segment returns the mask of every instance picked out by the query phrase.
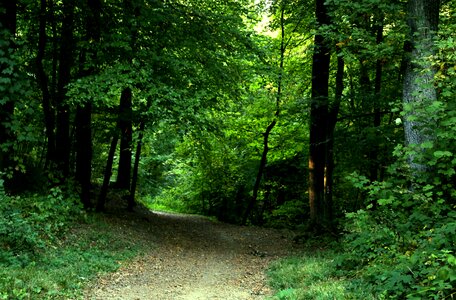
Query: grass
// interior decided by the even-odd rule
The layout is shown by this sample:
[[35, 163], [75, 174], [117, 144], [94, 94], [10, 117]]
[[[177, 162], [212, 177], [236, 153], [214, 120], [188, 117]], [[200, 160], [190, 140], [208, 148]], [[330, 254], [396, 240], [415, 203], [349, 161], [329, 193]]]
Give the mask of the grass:
[[70, 230], [63, 239], [49, 246], [33, 261], [22, 267], [17, 265], [3, 266], [0, 270], [0, 299], [82, 299], [83, 288], [90, 280], [103, 273], [114, 271], [120, 266], [121, 262], [135, 256], [141, 248], [145, 246], [126, 236], [108, 223], [107, 219], [99, 214], [90, 217], [88, 222], [74, 224], [75, 230]]
[[319, 252], [305, 252], [300, 256], [283, 259], [276, 262], [270, 268], [268, 273], [271, 286], [275, 289], [276, 293], [270, 300], [311, 300], [354, 299], [352, 300], [361, 299], [365, 300], [376, 299], [364, 286], [349, 279], [337, 276], [336, 265], [335, 261], [339, 253], [327, 250], [323, 250]]

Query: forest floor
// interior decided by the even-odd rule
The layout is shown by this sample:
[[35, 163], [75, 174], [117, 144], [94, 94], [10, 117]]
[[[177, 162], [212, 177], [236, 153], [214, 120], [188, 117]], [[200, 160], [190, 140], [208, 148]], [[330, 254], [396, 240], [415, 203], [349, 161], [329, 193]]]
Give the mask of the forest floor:
[[273, 293], [267, 283], [266, 272], [268, 265], [273, 261], [292, 254], [296, 251], [292, 243], [293, 234], [288, 231], [255, 227], [237, 226], [214, 221], [200, 216], [147, 211], [145, 208], [132, 213], [121, 212], [107, 214], [108, 223], [119, 231], [133, 239], [150, 246], [138, 257], [124, 264], [117, 272], [100, 277], [85, 290], [85, 299], [118, 299], [127, 300], [131, 299], [186, 300], [214, 300], [218, 299], [231, 300], [265, 299]]

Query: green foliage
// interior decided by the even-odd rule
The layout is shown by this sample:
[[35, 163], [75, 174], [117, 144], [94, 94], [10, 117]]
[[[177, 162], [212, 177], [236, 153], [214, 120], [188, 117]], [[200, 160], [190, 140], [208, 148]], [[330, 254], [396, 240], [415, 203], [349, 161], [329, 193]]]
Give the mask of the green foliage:
[[266, 211], [264, 216], [265, 220], [265, 225], [275, 228], [280, 228], [295, 227], [303, 223], [303, 220], [305, 220], [307, 215], [307, 202], [302, 201], [305, 199], [294, 199], [286, 202], [280, 205], [277, 205], [276, 208], [270, 211]]
[[365, 286], [358, 282], [353, 281], [338, 275], [334, 261], [340, 254], [336, 252], [329, 252], [323, 251], [315, 253], [315, 251], [309, 252], [305, 251], [303, 256], [288, 258], [274, 263], [271, 267], [268, 273], [272, 287], [277, 291], [271, 299], [278, 300], [332, 299], [376, 299]]
[[[368, 281], [377, 294], [383, 297], [418, 299], [440, 299], [454, 295], [456, 287], [456, 276], [454, 265], [454, 251], [456, 244], [456, 231], [455, 194], [451, 183], [454, 177], [454, 166], [451, 161], [452, 151], [446, 150], [453, 137], [442, 135], [440, 140], [423, 144], [397, 148], [398, 162], [392, 165], [390, 171], [392, 175], [388, 181], [371, 183], [363, 176], [355, 175], [352, 179], [356, 187], [363, 189], [367, 197], [365, 205], [366, 209], [349, 214], [346, 226], [348, 233], [346, 243], [347, 254], [340, 266], [353, 276], [360, 276]], [[407, 158], [412, 156], [421, 163], [426, 159], [427, 172], [417, 177], [416, 172], [411, 176]], [[446, 113], [440, 121], [446, 121]], [[435, 131], [439, 136], [440, 130]], [[439, 113], [434, 110], [434, 115]]]
[[[456, 133], [454, 94], [455, 71], [446, 64], [454, 63], [454, 41], [448, 30], [452, 25], [447, 24], [443, 26], [436, 43], [438, 50], [435, 57], [430, 57], [435, 65], [440, 66], [435, 79], [435, 85], [438, 89], [438, 100], [423, 105], [405, 106], [401, 116], [407, 117], [413, 108], [413, 120], [427, 139], [420, 145], [398, 145], [394, 151], [395, 162], [390, 165], [387, 179], [380, 182], [371, 182], [364, 176], [355, 173], [349, 177], [354, 186], [359, 189], [365, 197], [362, 209], [347, 215], [346, 229], [348, 233], [345, 242], [346, 256], [339, 262], [344, 275], [360, 278], [368, 283], [379, 298], [436, 299], [453, 298], [456, 292], [455, 254], [456, 244], [456, 195], [454, 188], [456, 169], [455, 151]], [[442, 21], [447, 23], [452, 11], [446, 4], [443, 11]]]
[[52, 188], [48, 196], [42, 196], [36, 195], [29, 197], [9, 196], [2, 192], [0, 206], [0, 263], [6, 265], [20, 265], [24, 266], [31, 262], [35, 257], [66, 230], [70, 221], [78, 218], [81, 214], [80, 208], [75, 204], [75, 200], [64, 196], [59, 188]]
[[446, 270], [454, 270], [454, 259], [453, 252], [456, 242], [456, 215], [453, 207], [441, 202], [435, 202], [432, 198], [425, 196], [427, 187], [419, 191], [411, 192], [407, 189], [395, 187], [388, 185], [368, 185], [372, 201], [377, 201], [377, 208], [359, 211], [348, 215], [347, 229], [350, 233], [346, 237], [346, 248], [347, 254], [341, 265], [343, 269], [350, 270], [348, 274], [362, 277], [368, 281], [375, 292], [384, 297], [422, 299], [439, 299], [449, 296], [454, 292], [456, 281], [455, 272]]
[[101, 217], [94, 216], [86, 219], [87, 222], [73, 223], [75, 229], [68, 231], [65, 236], [50, 245], [36, 257], [25, 266], [21, 267], [14, 265], [2, 265], [0, 272], [0, 299], [82, 299], [82, 289], [89, 281], [101, 273], [112, 272], [120, 266], [120, 262], [136, 255], [142, 244], [130, 239], [123, 234], [117, 232]]

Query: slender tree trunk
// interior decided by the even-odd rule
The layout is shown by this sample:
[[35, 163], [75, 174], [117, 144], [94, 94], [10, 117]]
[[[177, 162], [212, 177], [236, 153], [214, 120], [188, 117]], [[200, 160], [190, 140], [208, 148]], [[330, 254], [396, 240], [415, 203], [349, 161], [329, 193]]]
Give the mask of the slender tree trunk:
[[[327, 222], [324, 218], [325, 205], [324, 201], [325, 197], [325, 191], [324, 187], [327, 146], [327, 130], [329, 81], [330, 59], [330, 51], [329, 44], [325, 37], [320, 34], [315, 34], [312, 72], [312, 96], [310, 108], [310, 121], [309, 152], [309, 195], [310, 221], [316, 231], [321, 231]], [[328, 25], [330, 22], [327, 12], [327, 8], [324, 0], [316, 0], [316, 20], [319, 25]]]
[[[57, 21], [55, 10], [56, 10], [54, 1], [48, 0], [49, 12], [48, 11], [49, 18], [48, 22], [50, 23], [51, 30], [51, 34], [54, 38], [52, 40], [52, 49], [51, 53], [52, 59], [52, 70], [49, 76], [50, 80], [50, 85], [49, 87], [51, 95], [51, 99], [55, 99], [57, 90], [57, 81], [59, 50], [59, 39], [57, 38], [58, 34]], [[55, 141], [54, 146], [55, 148]]]
[[[10, 142], [14, 140], [13, 134], [9, 127], [13, 117], [14, 111], [14, 99], [11, 98], [11, 95], [0, 93], [1, 100], [0, 103], [0, 172], [10, 167], [11, 163], [10, 158], [12, 155], [10, 146], [4, 147]], [[0, 49], [3, 53], [4, 58], [11, 55], [15, 46], [11, 40], [16, 36], [16, 23], [17, 5], [16, 0], [12, 0], [10, 1], [4, 1], [0, 6], [0, 26], [0, 32], [7, 42], [3, 43]], [[0, 63], [0, 77], [7, 77], [12, 83], [14, 79], [9, 76], [4, 71], [9, 68], [13, 68], [5, 63]]]
[[269, 150], [268, 143], [269, 136], [277, 121], [273, 120], [269, 125], [263, 135], [264, 136], [263, 141], [263, 148], [262, 155], [256, 178], [253, 189], [253, 194], [248, 204], [247, 208], [245, 212], [242, 220], [242, 224], [245, 225], [256, 203], [261, 182], [262, 177], [267, 163], [267, 155]]
[[[374, 105], [374, 115], [373, 124], [374, 128], [380, 127], [381, 123], [381, 116], [380, 105], [381, 93], [382, 73], [383, 69], [381, 60], [377, 58], [376, 65], [375, 75], [374, 94], [374, 99], [373, 97]], [[374, 181], [378, 180], [379, 176], [380, 163], [379, 156], [379, 145], [375, 144], [369, 156], [371, 165], [370, 172], [370, 180]], [[376, 40], [377, 46], [383, 42], [383, 25], [378, 25], [376, 29]], [[380, 21], [383, 22], [383, 16]]]
[[66, 97], [66, 87], [70, 81], [71, 75], [71, 70], [73, 62], [73, 35], [74, 11], [75, 7], [74, 0], [63, 1], [63, 16], [61, 36], [59, 64], [59, 73], [57, 86], [56, 103], [57, 114], [56, 133], [56, 143], [57, 171], [59, 171], [63, 177], [62, 179], [66, 178], [69, 174], [70, 164], [70, 152], [71, 148], [70, 131], [70, 107], [65, 103]]
[[245, 225], [252, 212], [252, 211], [256, 204], [260, 187], [261, 181], [263, 177], [264, 171], [267, 164], [267, 157], [269, 150], [269, 137], [271, 132], [275, 126], [280, 113], [280, 106], [282, 94], [282, 82], [284, 63], [284, 59], [286, 47], [285, 40], [285, 22], [284, 18], [285, 8], [283, 5], [281, 8], [281, 43], [280, 50], [279, 67], [279, 71], [277, 83], [276, 106], [276, 111], [274, 117], [272, 121], [267, 127], [263, 135], [263, 148], [262, 155], [260, 161], [256, 178], [253, 188], [252, 196], [249, 202], [245, 212], [241, 223]]
[[99, 196], [97, 204], [96, 209], [99, 212], [104, 211], [105, 207], [106, 198], [112, 173], [112, 169], [114, 157], [116, 151], [118, 140], [118, 134], [116, 133], [112, 138], [109, 152], [104, 174], [104, 178], [102, 187]]
[[[405, 138], [407, 145], [419, 145], [426, 141], [433, 140], [432, 133], [426, 130], [428, 118], [422, 110], [438, 98], [434, 85], [434, 81], [435, 71], [429, 58], [435, 53], [434, 38], [438, 28], [440, 0], [409, 0], [408, 7], [408, 24], [410, 29], [409, 36], [411, 45], [409, 54], [407, 58], [403, 89], [403, 99], [406, 116], [404, 122]], [[412, 155], [408, 158], [414, 176], [426, 171], [425, 164]]]
[[[133, 129], [132, 122], [132, 91], [130, 87], [125, 87], [121, 94], [119, 109], [119, 120], [118, 124], [121, 135], [119, 163], [117, 176], [116, 187], [122, 189], [130, 189], [131, 181], [132, 144], [132, 133]], [[136, 52], [137, 29], [136, 20], [139, 16], [139, 8], [135, 5], [132, 0], [123, 0], [124, 12], [124, 21], [131, 27], [130, 40], [130, 46], [132, 50], [132, 54], [126, 59], [131, 63], [133, 53]]]
[[130, 194], [128, 200], [128, 205], [127, 209], [129, 210], [133, 210], [133, 209], [136, 205], [135, 197], [137, 185], [138, 178], [139, 164], [141, 153], [143, 136], [144, 136], [145, 125], [145, 121], [141, 121], [140, 125], [139, 132], [138, 140], [136, 149], [134, 165], [133, 172], [132, 181], [130, 189]]
[[131, 173], [132, 151], [131, 146], [132, 148], [132, 90], [129, 88], [125, 88], [121, 94], [119, 109], [119, 119], [118, 126], [121, 133], [120, 144], [120, 151], [119, 164], [116, 185], [117, 188], [126, 189], [128, 190], [130, 187]]
[[[338, 56], [337, 61], [336, 86], [335, 87], [335, 98], [329, 111], [328, 118], [328, 125], [327, 130], [328, 130], [326, 154], [325, 181], [324, 182], [325, 186], [324, 213], [324, 218], [329, 221], [328, 224], [329, 229], [332, 230], [333, 220], [334, 216], [333, 209], [333, 191], [334, 179], [333, 175], [335, 166], [334, 159], [334, 133], [336, 125], [344, 87], [344, 71], [345, 65], [343, 57]], [[337, 49], [338, 53], [341, 50]]]

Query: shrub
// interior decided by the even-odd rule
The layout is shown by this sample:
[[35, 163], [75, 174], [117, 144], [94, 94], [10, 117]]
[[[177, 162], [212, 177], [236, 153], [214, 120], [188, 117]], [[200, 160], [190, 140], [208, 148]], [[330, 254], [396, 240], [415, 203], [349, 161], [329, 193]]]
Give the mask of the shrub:
[[59, 188], [53, 188], [47, 196], [34, 195], [26, 197], [16, 196], [10, 196], [6, 194], [2, 188], [0, 191], [0, 264], [6, 265], [17, 264], [24, 266], [31, 262], [36, 255], [66, 230], [70, 221], [81, 215], [82, 211], [73, 198], [69, 197], [65, 197]]
[[[446, 193], [445, 189], [436, 185], [412, 183], [413, 189], [406, 177], [402, 178], [395, 176], [386, 182], [366, 184], [361, 184], [368, 195], [366, 209], [349, 214], [346, 228], [348, 232], [345, 243], [347, 253], [339, 264], [345, 275], [361, 277], [369, 283], [374, 291], [382, 298], [406, 299], [443, 299], [455, 295], [456, 289], [456, 263], [454, 249], [456, 249], [456, 213], [451, 196]], [[353, 181], [366, 182], [363, 178], [355, 176]]]

